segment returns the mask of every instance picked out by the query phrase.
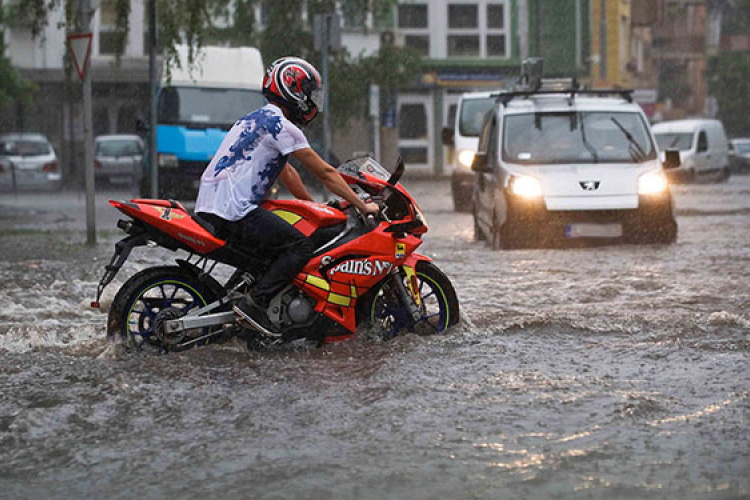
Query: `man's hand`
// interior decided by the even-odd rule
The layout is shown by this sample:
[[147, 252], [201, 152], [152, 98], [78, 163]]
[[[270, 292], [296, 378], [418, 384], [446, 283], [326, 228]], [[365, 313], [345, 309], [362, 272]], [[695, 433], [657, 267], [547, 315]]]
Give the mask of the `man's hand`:
[[370, 215], [376, 215], [380, 212], [380, 208], [377, 204], [373, 203], [365, 203], [363, 209], [360, 209], [360, 210], [364, 216]]
[[353, 205], [365, 216], [369, 214], [376, 215], [379, 211], [379, 207], [373, 203], [366, 203], [360, 199], [339, 174], [337, 170], [323, 160], [310, 148], [304, 148], [291, 153], [298, 160], [320, 180], [329, 191], [336, 195], [341, 197]]

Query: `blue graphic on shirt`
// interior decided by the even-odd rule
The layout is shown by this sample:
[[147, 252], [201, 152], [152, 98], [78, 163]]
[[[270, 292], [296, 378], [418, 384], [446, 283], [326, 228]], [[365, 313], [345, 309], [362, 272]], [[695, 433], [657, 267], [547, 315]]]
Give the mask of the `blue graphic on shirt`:
[[287, 161], [287, 156], [279, 155], [276, 158], [269, 162], [265, 169], [261, 170], [258, 174], [258, 180], [252, 187], [253, 196], [255, 196], [254, 203], [258, 204], [262, 201], [266, 194], [266, 193], [276, 180], [283, 167]]
[[[247, 126], [241, 133], [237, 141], [229, 148], [230, 154], [222, 157], [217, 163], [214, 168], [214, 178], [218, 175], [225, 169], [234, 167], [239, 160], [250, 161], [252, 157], [251, 154], [266, 134], [271, 134], [275, 140], [283, 128], [280, 117], [267, 109], [261, 108], [240, 119], [240, 121], [247, 122]], [[274, 167], [279, 168], [275, 162], [264, 167], [260, 173], [261, 177], [266, 178], [272, 174]]]

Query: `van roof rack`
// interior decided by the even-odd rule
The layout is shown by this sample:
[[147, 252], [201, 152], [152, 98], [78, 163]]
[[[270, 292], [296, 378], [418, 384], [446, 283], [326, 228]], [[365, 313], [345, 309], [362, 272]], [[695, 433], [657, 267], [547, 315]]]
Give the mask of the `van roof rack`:
[[580, 86], [576, 78], [566, 78], [546, 79], [542, 77], [543, 69], [543, 59], [534, 57], [522, 61], [520, 74], [517, 84], [509, 91], [501, 91], [492, 95], [504, 106], [517, 97], [527, 98], [532, 96], [558, 94], [568, 95], [570, 105], [577, 94], [593, 95], [598, 96], [619, 95], [629, 103], [633, 102], [632, 89], [591, 89]]
[[578, 95], [601, 96], [606, 96], [619, 95], [629, 103], [633, 103], [633, 89], [594, 89], [580, 88], [576, 86], [572, 86], [566, 89], [551, 89], [529, 90], [517, 90], [505, 91], [492, 94], [492, 97], [496, 97], [498, 102], [505, 106], [515, 98], [526, 98], [541, 95], [567, 95], [570, 103]]

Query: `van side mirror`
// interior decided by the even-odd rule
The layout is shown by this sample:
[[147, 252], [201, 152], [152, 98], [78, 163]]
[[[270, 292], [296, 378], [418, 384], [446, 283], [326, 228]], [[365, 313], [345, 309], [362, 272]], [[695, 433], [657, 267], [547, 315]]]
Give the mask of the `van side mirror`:
[[489, 166], [488, 161], [487, 152], [477, 152], [474, 157], [471, 167], [472, 171], [479, 173], [491, 173], [493, 169]]
[[675, 169], [680, 167], [681, 163], [679, 152], [678, 150], [670, 149], [665, 152], [665, 160], [662, 167], [666, 170]]
[[455, 145], [454, 135], [455, 133], [455, 129], [451, 127], [444, 127], [442, 130], [442, 141], [443, 145], [451, 147]]

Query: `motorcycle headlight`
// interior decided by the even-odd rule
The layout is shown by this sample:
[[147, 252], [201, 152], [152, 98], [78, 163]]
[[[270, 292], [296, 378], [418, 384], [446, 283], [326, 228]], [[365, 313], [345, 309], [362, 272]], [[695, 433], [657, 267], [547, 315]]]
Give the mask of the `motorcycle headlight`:
[[519, 177], [515, 177], [511, 179], [510, 188], [512, 193], [519, 196], [527, 198], [534, 198], [542, 195], [542, 190], [541, 185], [537, 179], [529, 176], [521, 176]]
[[638, 180], [638, 193], [645, 195], [658, 194], [662, 193], [667, 189], [668, 183], [666, 177], [662, 171], [652, 171], [640, 176]]
[[473, 162], [474, 156], [475, 156], [475, 152], [471, 150], [460, 150], [457, 157], [459, 165], [464, 166], [462, 167], [470, 168]]

